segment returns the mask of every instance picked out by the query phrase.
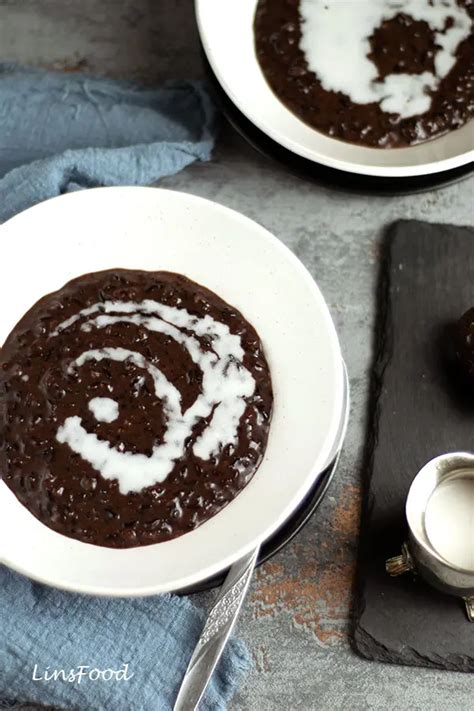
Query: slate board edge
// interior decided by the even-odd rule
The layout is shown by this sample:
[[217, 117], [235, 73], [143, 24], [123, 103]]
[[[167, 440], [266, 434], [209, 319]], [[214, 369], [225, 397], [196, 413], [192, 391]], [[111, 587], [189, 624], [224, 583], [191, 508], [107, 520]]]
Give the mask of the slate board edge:
[[362, 626], [358, 626], [356, 630], [352, 641], [353, 647], [358, 655], [368, 660], [400, 665], [398, 666], [412, 666], [465, 673], [474, 673], [474, 664], [468, 658], [461, 656], [443, 656], [438, 662], [435, 657], [429, 657], [420, 654], [412, 648], [406, 647], [399, 653], [392, 652], [371, 636]]
[[[373, 502], [370, 487], [373, 471], [373, 463], [378, 434], [379, 412], [380, 402], [379, 398], [383, 382], [383, 376], [392, 352], [391, 307], [389, 298], [392, 239], [399, 221], [389, 227], [382, 240], [381, 255], [381, 267], [376, 288], [376, 302], [380, 304], [375, 326], [373, 339], [375, 346], [369, 393], [368, 418], [367, 418], [369, 430], [363, 460], [362, 482], [363, 492], [359, 530], [360, 534], [354, 592], [352, 627], [350, 641], [355, 652], [367, 659], [391, 662], [388, 650], [365, 631], [362, 625], [362, 619], [365, 607], [363, 592], [366, 583], [360, 573], [362, 567], [361, 562], [364, 556], [368, 531], [364, 524], [365, 519], [369, 516], [373, 506]], [[366, 645], [369, 638], [379, 654], [370, 654]]]

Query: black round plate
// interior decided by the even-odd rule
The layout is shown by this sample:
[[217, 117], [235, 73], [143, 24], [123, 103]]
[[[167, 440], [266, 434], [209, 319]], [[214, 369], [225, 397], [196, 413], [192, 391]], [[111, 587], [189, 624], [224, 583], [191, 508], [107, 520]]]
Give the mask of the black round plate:
[[275, 160], [296, 175], [336, 189], [363, 194], [368, 193], [391, 196], [422, 192], [446, 186], [468, 177], [473, 172], [474, 162], [451, 170], [433, 174], [410, 177], [394, 178], [367, 176], [336, 170], [299, 156], [283, 147], [255, 126], [234, 104], [223, 89], [214, 74], [203, 52], [204, 61], [210, 86], [225, 116], [238, 133], [259, 152], [268, 158]]
[[[295, 535], [301, 530], [312, 516], [325, 495], [337, 467], [339, 456], [331, 464], [318, 479], [295, 512], [287, 520], [262, 546], [258, 560], [257, 566], [262, 564], [277, 553], [292, 540]], [[188, 588], [181, 590], [179, 594], [190, 594], [204, 591], [222, 585], [228, 571], [224, 571], [217, 575]]]

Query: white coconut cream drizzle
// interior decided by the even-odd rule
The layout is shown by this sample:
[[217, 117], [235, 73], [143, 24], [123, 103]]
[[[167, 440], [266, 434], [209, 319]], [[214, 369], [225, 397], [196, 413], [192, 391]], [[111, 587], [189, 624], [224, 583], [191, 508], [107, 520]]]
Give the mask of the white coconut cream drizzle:
[[[122, 362], [128, 361], [147, 372], [153, 381], [156, 396], [162, 401], [164, 413], [167, 419], [167, 428], [162, 442], [155, 445], [151, 455], [121, 451], [84, 428], [80, 416], [68, 417], [57, 430], [57, 441], [67, 444], [105, 478], [118, 480], [121, 493], [135, 492], [165, 480], [177, 460], [184, 455], [186, 441], [198, 421], [211, 416], [209, 423], [193, 445], [193, 454], [206, 461], [227, 445], [236, 443], [238, 426], [246, 407], [245, 399], [254, 393], [255, 379], [242, 363], [244, 354], [239, 336], [230, 333], [228, 326], [207, 315], [201, 318], [191, 315], [186, 309], [167, 306], [152, 300], [138, 302], [117, 302], [107, 301], [84, 309], [60, 324], [51, 335], [56, 336], [82, 320], [78, 328], [86, 332], [120, 323], [131, 323], [168, 336], [186, 348], [192, 360], [202, 371], [202, 392], [191, 406], [183, 412], [180, 392], [158, 367], [148, 361], [141, 353], [123, 348], [107, 347], [85, 351], [69, 366], [72, 373], [89, 361], [100, 361], [106, 359]], [[99, 421], [112, 422], [118, 415], [118, 404], [110, 398], [93, 398], [88, 406]], [[211, 350], [203, 350], [197, 337], [207, 335], [211, 340]]]
[[[310, 69], [316, 74], [325, 90], [345, 93], [353, 103], [363, 104], [378, 102], [383, 111], [398, 114], [403, 119], [429, 111], [432, 99], [427, 93], [428, 89], [434, 90], [455, 64], [455, 53], [459, 45], [471, 33], [471, 21], [467, 11], [453, 0], [371, 0], [301, 0], [300, 7], [302, 36], [300, 46], [305, 55]], [[434, 32], [434, 42], [441, 47], [434, 57], [435, 73], [425, 71], [421, 74], [395, 73], [387, 76], [381, 81], [377, 81], [378, 73], [377, 67], [368, 56], [371, 50], [369, 40], [374, 31], [385, 21], [393, 18], [400, 13], [404, 13], [416, 20], [426, 22]], [[452, 27], [445, 29], [447, 20], [452, 20]]]
[[111, 398], [95, 397], [89, 402], [88, 407], [98, 422], [111, 423], [117, 419], [119, 412], [119, 407], [117, 402]]

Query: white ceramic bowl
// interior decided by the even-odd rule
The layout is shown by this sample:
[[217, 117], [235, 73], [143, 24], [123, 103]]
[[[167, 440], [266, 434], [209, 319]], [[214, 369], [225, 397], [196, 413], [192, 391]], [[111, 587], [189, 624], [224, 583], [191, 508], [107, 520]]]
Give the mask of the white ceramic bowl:
[[235, 0], [231, 1], [195, 0], [197, 20], [204, 49], [213, 71], [222, 87], [237, 108], [256, 126], [279, 144], [300, 156], [335, 169], [365, 175], [396, 178], [432, 174], [465, 165], [472, 161], [474, 156], [474, 121], [470, 122], [460, 129], [433, 140], [409, 148], [387, 149], [374, 149], [350, 144], [328, 137], [305, 124], [284, 106], [269, 87], [261, 70], [255, 53], [253, 23], [257, 0]]
[[256, 223], [220, 205], [186, 194], [151, 188], [100, 188], [62, 196], [29, 209], [0, 227], [2, 254], [0, 266], [0, 344], [20, 318], [37, 299], [83, 273], [117, 267], [180, 272], [206, 286], [238, 308], [260, 333], [271, 370], [274, 388], [274, 414], [265, 459], [251, 482], [225, 509], [196, 530], [172, 541], [139, 548], [116, 550], [86, 544], [60, 535], [43, 525], [22, 506], [4, 483], [0, 482], [0, 562], [39, 581], [74, 591], [121, 596], [151, 594], [188, 587], [222, 570], [272, 534], [297, 507], [327, 462], [343, 413], [343, 370], [339, 345], [331, 317], [318, 287], [301, 263], [283, 244]]

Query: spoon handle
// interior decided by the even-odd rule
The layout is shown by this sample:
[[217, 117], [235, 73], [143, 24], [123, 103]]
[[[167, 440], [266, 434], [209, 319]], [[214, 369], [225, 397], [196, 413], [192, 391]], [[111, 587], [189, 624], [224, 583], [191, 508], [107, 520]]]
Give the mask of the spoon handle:
[[197, 707], [223, 651], [237, 619], [250, 582], [259, 552], [259, 546], [248, 554], [234, 563], [229, 570], [216, 602], [211, 610], [190, 661], [176, 700], [173, 711], [194, 711]]

